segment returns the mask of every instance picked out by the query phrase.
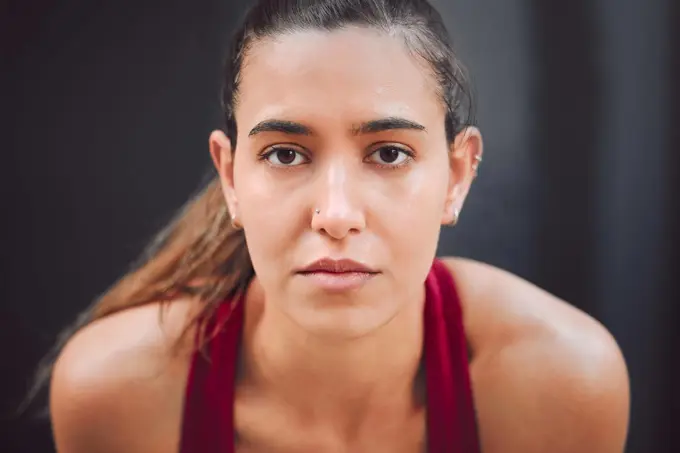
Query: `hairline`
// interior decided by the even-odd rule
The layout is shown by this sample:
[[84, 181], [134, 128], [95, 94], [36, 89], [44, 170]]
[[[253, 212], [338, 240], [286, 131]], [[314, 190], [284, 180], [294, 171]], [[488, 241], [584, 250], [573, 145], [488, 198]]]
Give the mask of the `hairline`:
[[268, 40], [275, 41], [278, 36], [309, 32], [322, 32], [329, 33], [353, 29], [360, 29], [381, 32], [389, 37], [401, 40], [406, 51], [418, 66], [425, 71], [434, 87], [435, 95], [439, 98], [446, 115], [450, 109], [446, 102], [444, 90], [437, 76], [435, 68], [417, 49], [418, 45], [422, 47], [423, 43], [417, 44], [413, 41], [418, 41], [416, 30], [427, 35], [427, 27], [420, 22], [414, 30], [414, 24], [405, 24], [392, 21], [388, 24], [353, 21], [330, 27], [322, 27], [311, 24], [275, 25], [263, 33], [250, 32], [245, 38], [241, 53], [241, 60], [236, 79], [237, 79], [233, 92], [233, 110], [235, 111], [238, 101], [241, 83], [241, 77], [246, 65], [253, 47]]

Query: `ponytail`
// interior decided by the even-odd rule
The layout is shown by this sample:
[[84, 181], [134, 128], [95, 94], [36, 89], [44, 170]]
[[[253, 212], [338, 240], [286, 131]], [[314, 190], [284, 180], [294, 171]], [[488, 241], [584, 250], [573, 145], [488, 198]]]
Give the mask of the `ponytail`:
[[20, 411], [24, 410], [47, 385], [51, 376], [54, 362], [65, 345], [76, 332], [93, 322], [128, 309], [158, 302], [162, 304], [183, 297], [190, 297], [201, 302], [199, 308], [187, 321], [177, 344], [181, 343], [187, 333], [195, 328], [201, 333], [205, 322], [221, 303], [237, 299], [247, 288], [254, 275], [243, 232], [231, 225], [230, 216], [221, 189], [219, 180], [216, 176], [203, 190], [183, 207], [176, 218], [156, 236], [138, 263], [77, 318], [76, 322], [61, 334], [53, 350], [39, 365], [34, 383]]

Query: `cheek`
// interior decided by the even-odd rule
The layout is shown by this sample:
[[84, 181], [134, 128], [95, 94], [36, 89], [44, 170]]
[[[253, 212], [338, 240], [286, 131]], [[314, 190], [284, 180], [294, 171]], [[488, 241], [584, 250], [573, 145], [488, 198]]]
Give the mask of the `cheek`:
[[239, 208], [239, 214], [242, 219], [244, 226], [260, 239], [267, 239], [270, 235], [283, 230], [287, 219], [284, 214], [287, 209], [286, 205], [290, 202], [288, 191], [282, 189], [275, 179], [266, 172], [265, 165], [244, 155], [251, 150], [244, 150], [242, 155], [237, 152], [234, 170], [234, 186]]
[[384, 190], [374, 192], [379, 199], [375, 200], [376, 214], [380, 219], [379, 223], [386, 219], [388, 225], [392, 225], [394, 231], [415, 237], [430, 233], [438, 229], [445, 203], [448, 184], [448, 171], [440, 165], [432, 163], [427, 165], [418, 165], [401, 179], [386, 186]]
[[243, 218], [245, 238], [251, 260], [260, 282], [267, 291], [279, 291], [282, 280], [286, 275], [282, 273], [291, 267], [290, 256], [295, 233], [291, 231], [291, 222], [287, 221], [286, 217], [278, 216], [275, 211], [276, 207], [272, 206], [273, 210], [267, 210], [263, 204], [253, 204], [258, 207], [250, 212], [245, 212]]
[[419, 269], [427, 271], [436, 252], [448, 184], [448, 173], [439, 166], [425, 166], [414, 170], [403, 180], [403, 184], [395, 185], [391, 194], [381, 193], [382, 199], [374, 211], [376, 228], [379, 228], [378, 234], [386, 241], [395, 266], [394, 273], [399, 274], [408, 274]]
[[256, 164], [244, 163], [239, 167], [234, 179], [235, 190], [239, 208], [239, 214], [243, 225], [250, 256], [260, 278], [265, 280], [277, 269], [285, 268], [281, 262], [286, 259], [297, 227], [295, 220], [295, 205], [299, 211], [300, 200], [294, 200], [295, 195], [283, 190]]

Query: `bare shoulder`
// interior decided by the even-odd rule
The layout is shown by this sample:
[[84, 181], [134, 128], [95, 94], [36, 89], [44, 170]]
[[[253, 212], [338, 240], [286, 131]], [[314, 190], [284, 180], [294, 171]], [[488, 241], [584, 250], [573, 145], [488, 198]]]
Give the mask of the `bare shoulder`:
[[64, 453], [124, 451], [133, 452], [177, 451], [185, 385], [190, 361], [190, 343], [176, 347], [193, 304], [178, 300], [165, 306], [154, 304], [126, 310], [97, 321], [85, 327], [70, 340], [55, 363], [50, 388], [50, 410], [55, 441], [59, 451]]
[[473, 350], [471, 373], [481, 438], [485, 453], [541, 452], [570, 453], [619, 453], [623, 451], [627, 433], [629, 409], [629, 382], [625, 363], [619, 348], [610, 333], [596, 320], [565, 302], [520, 278], [497, 268], [470, 260], [447, 258], [445, 262], [454, 276], [463, 306], [466, 331]]

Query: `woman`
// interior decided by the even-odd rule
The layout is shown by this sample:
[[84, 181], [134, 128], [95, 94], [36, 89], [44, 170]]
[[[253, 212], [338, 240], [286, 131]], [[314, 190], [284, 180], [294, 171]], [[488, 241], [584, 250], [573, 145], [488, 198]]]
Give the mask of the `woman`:
[[615, 453], [624, 449], [628, 412], [628, 381], [623, 359], [612, 337], [594, 320], [521, 279], [487, 265], [455, 258], [434, 259], [441, 225], [456, 222], [482, 156], [482, 136], [468, 121], [469, 91], [441, 19], [425, 0], [261, 0], [250, 10], [230, 50], [224, 92], [226, 128], [210, 135], [210, 150], [218, 176], [163, 234], [143, 264], [123, 278], [88, 312], [59, 355], [51, 379], [51, 413], [55, 440], [59, 452], [356, 452]]

